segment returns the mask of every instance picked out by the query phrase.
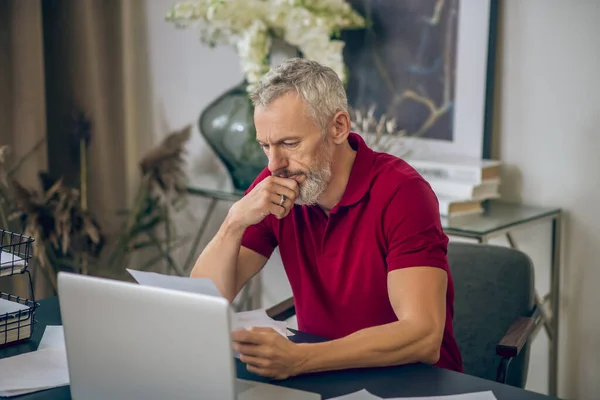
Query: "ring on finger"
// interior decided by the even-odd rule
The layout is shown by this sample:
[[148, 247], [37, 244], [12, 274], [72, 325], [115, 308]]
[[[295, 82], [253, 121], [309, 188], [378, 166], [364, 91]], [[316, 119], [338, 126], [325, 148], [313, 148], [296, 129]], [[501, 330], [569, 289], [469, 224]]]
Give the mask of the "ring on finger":
[[284, 201], [285, 203], [286, 197], [286, 196], [282, 194], [281, 197], [279, 204], [279, 206], [283, 206]]

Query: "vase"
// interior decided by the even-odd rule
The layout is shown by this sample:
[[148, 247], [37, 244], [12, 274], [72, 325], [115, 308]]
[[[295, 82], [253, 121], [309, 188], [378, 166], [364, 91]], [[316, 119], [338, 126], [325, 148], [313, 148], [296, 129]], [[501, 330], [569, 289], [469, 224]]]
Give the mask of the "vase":
[[217, 98], [204, 109], [199, 118], [199, 130], [209, 145], [224, 164], [232, 180], [233, 187], [237, 191], [245, 191], [252, 183], [259, 174], [268, 165], [268, 160], [263, 150], [256, 141], [256, 130], [253, 119], [254, 108], [247, 92], [247, 82], [243, 81]]

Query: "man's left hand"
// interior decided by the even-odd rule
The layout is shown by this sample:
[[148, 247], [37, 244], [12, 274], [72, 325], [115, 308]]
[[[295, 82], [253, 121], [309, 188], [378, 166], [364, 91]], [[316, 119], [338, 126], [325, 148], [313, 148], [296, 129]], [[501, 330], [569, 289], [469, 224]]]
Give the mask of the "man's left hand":
[[276, 379], [285, 379], [299, 373], [299, 369], [303, 361], [303, 356], [300, 347], [271, 328], [253, 328], [249, 330], [239, 330], [232, 332], [233, 344], [234, 349], [240, 353], [240, 360], [246, 364], [248, 371], [266, 377]]

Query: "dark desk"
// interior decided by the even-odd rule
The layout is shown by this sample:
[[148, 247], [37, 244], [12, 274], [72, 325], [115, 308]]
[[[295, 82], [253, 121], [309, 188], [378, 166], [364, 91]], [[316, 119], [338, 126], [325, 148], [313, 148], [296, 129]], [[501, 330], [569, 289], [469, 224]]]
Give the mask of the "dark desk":
[[[320, 393], [324, 399], [339, 396], [365, 388], [374, 394], [381, 397], [426, 396], [443, 395], [492, 390], [498, 400], [547, 400], [553, 398], [470, 376], [426, 365], [408, 365], [398, 367], [340, 371], [314, 374], [296, 377], [282, 381], [274, 381], [275, 384]], [[40, 306], [36, 314], [37, 323], [32, 339], [28, 342], [0, 350], [0, 358], [36, 350], [46, 325], [62, 325], [57, 298], [52, 298], [40, 301]], [[68, 386], [20, 396], [15, 398], [21, 400], [62, 400], [71, 398]], [[243, 363], [237, 360], [237, 374], [239, 378], [266, 382], [267, 380], [247, 372]], [[320, 339], [298, 332], [293, 338], [294, 341], [313, 342]]]

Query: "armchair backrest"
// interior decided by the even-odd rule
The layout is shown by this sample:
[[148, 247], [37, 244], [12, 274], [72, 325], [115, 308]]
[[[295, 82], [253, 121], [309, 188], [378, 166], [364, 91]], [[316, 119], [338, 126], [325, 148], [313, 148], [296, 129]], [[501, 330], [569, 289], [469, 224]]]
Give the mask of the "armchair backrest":
[[[455, 336], [462, 354], [465, 373], [495, 381], [498, 365], [501, 359], [496, 353], [496, 346], [517, 317], [530, 316], [534, 308], [535, 295], [533, 265], [529, 257], [522, 252], [511, 248], [489, 245], [458, 242], [450, 242], [448, 250], [448, 259], [455, 287], [454, 319], [453, 323]], [[521, 388], [525, 386], [529, 359], [530, 343], [526, 343], [519, 356], [511, 361], [506, 383]]]

